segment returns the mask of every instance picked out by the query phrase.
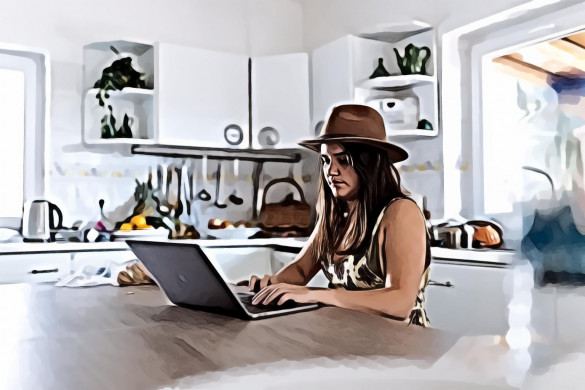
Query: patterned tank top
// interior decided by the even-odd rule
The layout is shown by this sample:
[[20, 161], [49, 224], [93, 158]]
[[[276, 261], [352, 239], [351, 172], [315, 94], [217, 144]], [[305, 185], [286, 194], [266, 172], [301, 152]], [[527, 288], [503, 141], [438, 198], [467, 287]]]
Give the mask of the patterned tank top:
[[[351, 255], [338, 261], [333, 262], [331, 258], [321, 260], [321, 268], [328, 279], [330, 288], [344, 288], [348, 290], [359, 290], [383, 288], [385, 285], [384, 276], [380, 265], [379, 250], [379, 241], [377, 238], [377, 232], [383, 216], [388, 207], [396, 200], [403, 199], [414, 200], [404, 197], [398, 197], [391, 200], [387, 206], [382, 210], [377, 220], [372, 233], [372, 240], [369, 247], [363, 256], [357, 256]], [[413, 306], [410, 316], [403, 320], [409, 324], [413, 324], [428, 327], [430, 323], [425, 311], [424, 306], [425, 300], [424, 295], [425, 289], [429, 281], [429, 274], [431, 257], [430, 248], [430, 237], [427, 231], [426, 238], [426, 252], [425, 265], [418, 293]]]

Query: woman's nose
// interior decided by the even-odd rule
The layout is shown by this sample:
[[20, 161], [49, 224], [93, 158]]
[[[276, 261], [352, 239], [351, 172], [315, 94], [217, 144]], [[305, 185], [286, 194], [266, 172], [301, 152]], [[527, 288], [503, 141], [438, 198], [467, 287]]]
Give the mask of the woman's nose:
[[333, 160], [330, 164], [327, 172], [329, 176], [334, 176], [339, 175], [339, 169], [337, 165]]

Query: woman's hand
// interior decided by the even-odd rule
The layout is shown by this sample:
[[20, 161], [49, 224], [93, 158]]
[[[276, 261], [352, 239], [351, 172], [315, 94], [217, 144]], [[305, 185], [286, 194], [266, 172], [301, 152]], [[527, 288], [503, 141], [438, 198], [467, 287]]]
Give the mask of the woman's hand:
[[271, 275], [264, 275], [263, 277], [259, 277], [255, 275], [253, 275], [250, 279], [249, 281], [241, 281], [236, 284], [239, 286], [247, 286], [249, 287], [249, 291], [258, 292], [262, 289], [267, 286], [271, 283], [270, 281]]
[[298, 303], [316, 303], [320, 302], [319, 297], [320, 291], [323, 289], [315, 289], [304, 286], [282, 283], [269, 285], [261, 289], [254, 297], [252, 301], [253, 305], [262, 304], [266, 305], [274, 301], [279, 305], [284, 304], [288, 299]]

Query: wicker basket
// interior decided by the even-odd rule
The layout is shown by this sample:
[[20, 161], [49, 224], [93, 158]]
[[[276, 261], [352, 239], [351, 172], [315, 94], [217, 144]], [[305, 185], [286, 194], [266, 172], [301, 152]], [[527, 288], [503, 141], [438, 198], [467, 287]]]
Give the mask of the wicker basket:
[[[282, 178], [273, 180], [266, 185], [264, 189], [260, 214], [260, 224], [265, 229], [272, 230], [295, 229], [308, 229], [311, 225], [311, 207], [306, 203], [303, 192], [298, 183], [291, 178]], [[278, 183], [288, 183], [294, 186], [300, 195], [301, 201], [293, 200], [287, 200], [277, 203], [266, 204], [266, 198], [269, 188]]]

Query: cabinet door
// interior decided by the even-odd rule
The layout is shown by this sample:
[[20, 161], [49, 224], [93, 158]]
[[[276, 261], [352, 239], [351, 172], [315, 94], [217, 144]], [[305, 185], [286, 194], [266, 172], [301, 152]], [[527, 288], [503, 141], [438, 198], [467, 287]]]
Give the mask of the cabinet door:
[[352, 50], [354, 37], [349, 35], [327, 44], [316, 49], [312, 52], [311, 64], [312, 70], [312, 108], [311, 131], [312, 135], [318, 135], [322, 124], [330, 107], [335, 104], [353, 101]]
[[34, 283], [55, 282], [67, 275], [71, 272], [71, 263], [69, 254], [24, 254], [20, 255], [0, 255], [0, 283]]
[[297, 148], [299, 140], [306, 139], [310, 137], [308, 56], [305, 52], [283, 55], [252, 58], [252, 147], [260, 149], [269, 148]]
[[211, 258], [214, 259], [230, 282], [235, 283], [239, 281], [248, 280], [253, 275], [262, 276], [270, 273], [270, 255], [271, 249], [267, 248], [226, 248], [209, 247], [201, 249]]
[[[508, 305], [510, 298], [507, 292], [506, 286], [511, 275], [511, 270], [503, 268], [496, 268], [432, 262], [430, 279], [439, 285], [428, 285], [426, 292], [426, 308], [432, 327], [460, 334], [484, 334], [505, 335], [508, 329]], [[448, 281], [451, 287], [444, 286]]]
[[160, 43], [158, 47], [158, 93], [157, 104], [159, 144], [230, 148], [249, 148], [248, 81], [248, 56]]

